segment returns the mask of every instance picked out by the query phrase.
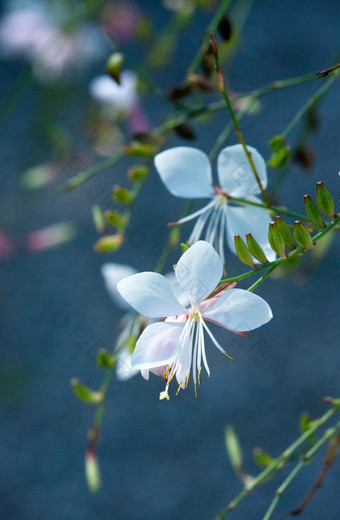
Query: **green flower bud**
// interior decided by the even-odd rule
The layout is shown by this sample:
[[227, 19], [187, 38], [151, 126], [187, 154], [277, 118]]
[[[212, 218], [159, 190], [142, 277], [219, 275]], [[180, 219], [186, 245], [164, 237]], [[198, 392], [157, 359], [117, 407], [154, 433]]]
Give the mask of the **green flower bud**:
[[128, 169], [127, 175], [130, 181], [135, 182], [139, 182], [143, 181], [147, 178], [149, 169], [148, 170], [148, 166], [144, 165], [136, 165]]
[[274, 252], [276, 252], [281, 258], [285, 258], [286, 257], [285, 252], [285, 243], [284, 239], [281, 234], [278, 227], [277, 222], [271, 222], [269, 226], [268, 238], [269, 240], [270, 245]]
[[113, 235], [108, 235], [100, 238], [96, 243], [94, 247], [96, 251], [101, 252], [113, 252], [119, 249], [119, 248], [122, 244], [124, 240], [124, 236], [121, 234], [117, 234]]
[[263, 264], [264, 263], [268, 263], [268, 260], [265, 255], [262, 248], [251, 234], [252, 233], [247, 233], [246, 236], [247, 243], [249, 250], [253, 257]]
[[108, 74], [119, 84], [120, 84], [120, 79], [121, 67], [124, 60], [124, 56], [120, 53], [116, 53], [112, 54], [108, 59], [106, 65], [106, 69]]
[[290, 228], [288, 226], [281, 216], [276, 216], [276, 221], [277, 227], [281, 234], [284, 240], [285, 244], [286, 247], [292, 250], [296, 248], [294, 240], [292, 236]]
[[305, 195], [304, 198], [306, 213], [310, 221], [319, 229], [325, 228], [326, 227], [319, 209], [309, 195]]
[[286, 147], [282, 148], [278, 149], [280, 150], [275, 151], [267, 162], [267, 166], [268, 165], [274, 168], [280, 168], [284, 166], [288, 161], [290, 157], [290, 149], [289, 147]]
[[103, 393], [100, 391], [94, 391], [89, 388], [85, 385], [76, 379], [72, 379], [71, 382], [74, 391], [78, 398], [88, 403], [97, 404], [103, 401]]
[[307, 249], [312, 249], [313, 247], [313, 241], [310, 234], [305, 227], [300, 221], [295, 221], [294, 226], [294, 237], [297, 243], [301, 245], [303, 247]]
[[228, 454], [233, 468], [236, 474], [239, 475], [243, 472], [243, 463], [242, 450], [240, 445], [239, 440], [232, 426], [230, 425], [225, 428], [225, 443]]
[[105, 229], [105, 219], [101, 210], [99, 206], [95, 204], [92, 208], [92, 214], [93, 218], [96, 228], [99, 233], [104, 233]]
[[94, 448], [87, 448], [85, 459], [85, 471], [88, 487], [91, 493], [96, 493], [99, 491], [101, 483], [100, 473], [98, 461], [95, 453]]
[[116, 210], [109, 210], [105, 211], [105, 219], [108, 224], [114, 227], [120, 232], [124, 231], [127, 225], [129, 220], [127, 216], [123, 215]]
[[235, 247], [237, 255], [242, 262], [249, 266], [254, 267], [254, 264], [252, 256], [247, 246], [243, 240], [240, 235], [235, 235], [234, 238]]
[[318, 182], [317, 185], [317, 189], [316, 194], [317, 198], [317, 202], [320, 208], [328, 217], [333, 218], [334, 218], [334, 202], [332, 197], [329, 191], [326, 187], [323, 182]]
[[100, 349], [97, 356], [97, 365], [101, 368], [106, 369], [110, 369], [116, 364], [117, 358], [110, 353], [106, 350], [104, 349]]
[[117, 185], [113, 187], [113, 199], [121, 204], [128, 206], [132, 204], [134, 200], [134, 196], [131, 191], [127, 189]]
[[272, 150], [275, 152], [285, 147], [285, 139], [282, 135], [278, 135], [274, 137], [269, 141], [269, 144]]
[[260, 448], [255, 448], [253, 453], [255, 461], [259, 466], [265, 468], [269, 466], [273, 461], [274, 459]]
[[152, 144], [146, 143], [136, 142], [132, 143], [132, 144], [124, 146], [123, 150], [126, 155], [128, 155], [136, 157], [153, 157], [157, 152], [158, 148], [159, 147]]

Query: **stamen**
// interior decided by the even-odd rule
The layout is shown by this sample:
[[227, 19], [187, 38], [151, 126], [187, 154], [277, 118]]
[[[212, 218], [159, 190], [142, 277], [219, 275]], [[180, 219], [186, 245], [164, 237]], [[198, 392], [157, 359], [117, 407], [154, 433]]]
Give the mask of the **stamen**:
[[194, 386], [196, 399], [198, 397], [197, 392], [197, 387], [195, 383]]
[[201, 373], [202, 367], [200, 367], [198, 374], [198, 380], [200, 386], [201, 384]]
[[187, 389], [189, 381], [190, 373], [188, 372], [186, 380], [186, 385], [185, 385]]
[[176, 397], [177, 396], [182, 386], [182, 381], [179, 385], [178, 389], [176, 393]]
[[161, 392], [160, 391], [159, 400], [165, 400], [163, 399], [170, 400], [170, 398], [168, 394], [168, 389], [169, 385], [167, 383], [165, 390]]

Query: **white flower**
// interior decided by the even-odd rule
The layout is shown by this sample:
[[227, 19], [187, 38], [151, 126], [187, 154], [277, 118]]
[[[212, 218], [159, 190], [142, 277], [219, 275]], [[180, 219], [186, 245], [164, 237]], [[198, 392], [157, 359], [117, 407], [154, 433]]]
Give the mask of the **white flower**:
[[[138, 373], [140, 369], [134, 369], [131, 364], [131, 357], [137, 340], [144, 328], [155, 321], [143, 316], [134, 311], [130, 305], [120, 294], [117, 289], [118, 282], [122, 279], [136, 274], [137, 270], [125, 264], [107, 263], [102, 266], [101, 271], [106, 289], [114, 302], [118, 307], [127, 312], [122, 319], [120, 323], [121, 327], [121, 331], [116, 341], [115, 350], [118, 357], [116, 372], [117, 379], [123, 381], [129, 379]], [[177, 297], [185, 306], [188, 302], [186, 296], [181, 294], [176, 281], [174, 273], [167, 275], [167, 277], [170, 281]], [[164, 376], [167, 366], [153, 369], [151, 372], [157, 375]], [[140, 372], [145, 379], [149, 380], [149, 370], [145, 369]]]
[[[206, 227], [205, 240], [215, 246], [224, 263], [224, 242], [226, 237], [230, 249], [235, 253], [234, 235], [240, 235], [245, 239], [246, 233], [251, 233], [262, 248], [268, 260], [272, 261], [277, 257], [269, 245], [268, 236], [268, 230], [271, 219], [266, 209], [249, 205], [242, 205], [229, 202], [228, 196], [247, 199], [254, 202], [262, 202], [254, 196], [261, 192], [242, 146], [238, 144], [223, 149], [218, 156], [217, 163], [219, 186], [213, 186], [211, 167], [208, 156], [203, 152], [193, 147], [176, 147], [162, 152], [155, 157], [155, 165], [163, 183], [172, 194], [178, 197], [195, 199], [204, 198], [211, 198], [210, 202], [198, 211], [178, 221], [180, 224], [199, 217], [189, 238], [189, 243], [194, 243], [201, 237], [204, 227]], [[250, 152], [263, 187], [267, 186], [267, 175], [265, 162], [256, 149], [248, 146]]]
[[127, 70], [122, 72], [120, 78], [120, 85], [108, 75], [102, 75], [95, 78], [91, 81], [89, 88], [91, 96], [97, 101], [116, 108], [129, 112], [135, 107], [138, 101], [137, 88], [137, 76], [131, 71]]
[[34, 73], [39, 80], [49, 83], [60, 77], [66, 71], [72, 71], [73, 76], [75, 70], [100, 56], [104, 49], [104, 42], [97, 28], [90, 24], [87, 24], [77, 28], [72, 32], [65, 33], [55, 22], [54, 17], [51, 13], [45, 13], [43, 7], [33, 6], [15, 9], [5, 14], [0, 23], [0, 42], [2, 55], [9, 58], [22, 56], [32, 62]]
[[206, 324], [206, 320], [235, 332], [242, 332], [254, 329], [269, 321], [272, 317], [271, 309], [265, 301], [257, 295], [241, 289], [232, 289], [221, 292], [207, 300], [221, 279], [223, 268], [222, 261], [211, 245], [204, 241], [198, 241], [183, 254], [176, 266], [175, 273], [178, 285], [182, 292], [187, 295], [190, 305], [187, 309], [175, 295], [172, 284], [162, 275], [151, 272], [138, 273], [123, 279], [117, 285], [118, 290], [125, 300], [140, 313], [151, 318], [167, 318], [167, 320], [148, 325], [139, 338], [132, 356], [132, 367], [138, 369], [150, 369], [167, 366], [166, 379], [167, 385], [165, 391], [161, 394], [161, 398], [168, 397], [168, 385], [175, 375], [181, 388], [187, 386], [191, 368], [195, 387], [200, 380], [202, 362], [208, 374], [210, 373], [205, 350], [204, 330], [208, 334], [215, 346], [223, 353], [227, 355]]

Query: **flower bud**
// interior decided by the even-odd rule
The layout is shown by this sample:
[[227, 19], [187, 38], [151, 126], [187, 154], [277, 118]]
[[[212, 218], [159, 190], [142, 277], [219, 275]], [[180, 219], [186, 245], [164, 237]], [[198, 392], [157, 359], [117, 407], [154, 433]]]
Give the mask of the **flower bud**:
[[285, 244], [286, 247], [292, 250], [296, 248], [294, 240], [292, 236], [290, 228], [288, 226], [281, 216], [276, 216], [276, 221], [277, 227], [281, 234], [284, 240]]
[[139, 182], [143, 181], [147, 178], [149, 169], [146, 165], [136, 165], [128, 169], [127, 175], [128, 173], [128, 178], [133, 182]]
[[211, 83], [204, 77], [198, 74], [190, 73], [189, 73], [187, 77], [187, 80], [190, 85], [197, 90], [203, 92], [210, 92], [214, 90], [214, 89]]
[[134, 200], [134, 196], [131, 191], [125, 188], [116, 185], [113, 189], [113, 198], [115, 201], [120, 203], [120, 204], [128, 206], [132, 204]]
[[225, 41], [229, 41], [231, 38], [233, 33], [231, 21], [227, 15], [224, 15], [221, 19], [219, 24], [218, 27], [219, 32], [221, 36]]
[[105, 219], [101, 210], [99, 206], [95, 204], [92, 208], [92, 214], [94, 222], [96, 228], [99, 233], [104, 233], [105, 231]]
[[290, 148], [288, 147], [283, 147], [273, 153], [269, 160], [267, 161], [267, 165], [268, 165], [274, 168], [280, 168], [284, 166], [288, 161], [290, 157]]
[[317, 198], [317, 202], [320, 208], [328, 217], [333, 218], [334, 218], [334, 202], [332, 197], [329, 191], [323, 182], [318, 182], [317, 185], [317, 190], [316, 194]]
[[233, 468], [236, 474], [238, 475], [242, 474], [243, 470], [243, 460], [242, 451], [239, 440], [232, 426], [230, 425], [225, 428], [225, 443], [228, 454]]
[[120, 84], [120, 79], [121, 67], [124, 60], [124, 56], [120, 53], [116, 53], [112, 54], [108, 59], [106, 65], [106, 69], [108, 74], [119, 84]]
[[192, 91], [192, 87], [188, 84], [185, 84], [180, 86], [174, 87], [169, 92], [168, 96], [171, 101], [176, 101], [190, 95]]
[[100, 391], [94, 391], [89, 388], [78, 380], [76, 379], [72, 379], [71, 382], [74, 391], [78, 398], [88, 403], [97, 404], [103, 401], [103, 393]]
[[185, 139], [190, 140], [194, 140], [196, 137], [195, 133], [191, 126], [185, 123], [175, 126], [174, 129], [175, 133], [179, 136]]
[[251, 233], [247, 233], [246, 236], [247, 243], [249, 250], [253, 257], [263, 264], [264, 263], [268, 263], [268, 260], [265, 255], [262, 248], [261, 247], [252, 235]]
[[91, 446], [89, 446], [86, 451], [85, 460], [85, 472], [88, 486], [89, 490], [93, 493], [97, 493], [99, 491], [101, 482], [100, 476], [100, 472], [97, 457], [94, 448]]
[[101, 368], [106, 369], [110, 369], [116, 364], [117, 358], [111, 354], [111, 353], [104, 349], [100, 349], [97, 355], [97, 365]]
[[286, 258], [285, 251], [285, 242], [279, 230], [278, 226], [276, 222], [271, 222], [269, 225], [268, 239], [271, 247], [275, 253], [276, 252], [281, 258]]
[[249, 266], [254, 267], [254, 264], [252, 256], [247, 246], [243, 240], [240, 235], [235, 235], [234, 238], [235, 247], [237, 255], [242, 262]]
[[124, 231], [128, 223], [128, 217], [119, 213], [117, 210], [108, 210], [106, 211], [105, 212], [105, 221], [110, 225], [115, 228], [120, 232]]
[[154, 157], [154, 156], [157, 152], [158, 147], [152, 144], [139, 142], [134, 142], [133, 144], [127, 145], [123, 147], [123, 152], [127, 155], [128, 155], [136, 157]]
[[100, 238], [96, 243], [94, 247], [95, 250], [99, 252], [113, 252], [119, 249], [119, 248], [122, 244], [124, 240], [124, 236], [121, 234], [117, 234], [113, 235], [108, 235]]
[[269, 144], [271, 148], [274, 152], [279, 150], [285, 147], [285, 138], [281, 135], [276, 135], [276, 136], [272, 138], [269, 142]]
[[218, 60], [218, 48], [216, 40], [214, 34], [211, 34], [210, 37], [210, 42], [211, 48], [216, 60]]
[[310, 221], [311, 222], [318, 228], [316, 229], [321, 229], [326, 227], [319, 209], [309, 195], [305, 195], [304, 198], [306, 213]]
[[313, 248], [313, 241], [310, 234], [309, 233], [303, 224], [299, 221], [295, 221], [294, 226], [294, 237], [297, 243], [301, 245], [303, 247], [307, 249], [309, 249]]

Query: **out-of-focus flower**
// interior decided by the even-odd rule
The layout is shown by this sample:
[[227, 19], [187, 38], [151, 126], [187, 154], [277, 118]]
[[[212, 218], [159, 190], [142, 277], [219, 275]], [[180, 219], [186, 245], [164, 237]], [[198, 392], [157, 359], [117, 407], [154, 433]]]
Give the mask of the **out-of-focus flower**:
[[[268, 239], [268, 227], [271, 219], [265, 208], [231, 202], [229, 197], [245, 198], [252, 202], [262, 202], [256, 196], [260, 190], [246, 155], [241, 145], [234, 145], [223, 149], [218, 156], [217, 165], [219, 186], [213, 186], [211, 167], [208, 156], [203, 152], [193, 147], [176, 147], [162, 152], [155, 157], [155, 165], [162, 181], [169, 191], [175, 196], [185, 198], [211, 198], [210, 202], [204, 207], [190, 215], [178, 221], [180, 224], [199, 217], [187, 242], [193, 244], [199, 240], [206, 225], [205, 240], [216, 247], [224, 263], [224, 242], [226, 237], [230, 249], [235, 253], [234, 235], [240, 235], [244, 237], [250, 232], [262, 248], [268, 260], [272, 261], [277, 257], [271, 248]], [[256, 149], [248, 146], [250, 152], [263, 187], [267, 186], [267, 174], [265, 162]]]
[[15, 252], [15, 246], [14, 244], [7, 234], [0, 227], [0, 260], [6, 260], [10, 258]]
[[142, 19], [142, 15], [138, 6], [133, 2], [123, 1], [125, 2], [116, 2], [113, 4], [108, 4], [103, 12], [103, 29], [106, 34], [119, 44], [125, 44], [134, 39], [139, 24]]
[[38, 79], [44, 82], [49, 83], [58, 79], [66, 73], [72, 72], [73, 78], [74, 72], [101, 56], [104, 49], [104, 42], [99, 31], [95, 26], [88, 24], [78, 27], [71, 31], [63, 31], [54, 21], [52, 17], [37, 7], [32, 7], [13, 10], [4, 15], [0, 23], [0, 46], [2, 55], [8, 58], [22, 57], [32, 62], [33, 72]]
[[[214, 344], [222, 353], [227, 354], [215, 338], [206, 324], [206, 320], [232, 331], [242, 333], [256, 328], [268, 322], [272, 317], [271, 309], [263, 299], [253, 293], [239, 289], [222, 290], [217, 294], [215, 290], [222, 276], [223, 266], [220, 258], [209, 242], [199, 241], [186, 251], [181, 257], [176, 266], [175, 273], [179, 289], [185, 294], [191, 303], [187, 309], [175, 295], [171, 282], [162, 275], [150, 272], [138, 273], [123, 279], [118, 284], [118, 291], [137, 311], [151, 318], [167, 318], [166, 320], [148, 325], [139, 338], [132, 356], [132, 367], [138, 369], [152, 369], [167, 366], [166, 376], [166, 388], [159, 398], [168, 398], [168, 385], [175, 375], [180, 388], [185, 388], [188, 383], [191, 367], [195, 388], [200, 379], [202, 362], [209, 376], [210, 373], [205, 350], [204, 330], [208, 334]], [[207, 299], [214, 290], [215, 296]]]
[[36, 252], [52, 248], [62, 244], [72, 239], [75, 235], [75, 228], [73, 224], [68, 222], [62, 222], [38, 230], [28, 234], [24, 239], [25, 249], [31, 252]]
[[91, 96], [95, 100], [103, 105], [103, 113], [106, 118], [111, 115], [112, 118], [123, 116], [127, 117], [132, 135], [138, 135], [146, 133], [150, 131], [150, 124], [142, 108], [137, 91], [137, 77], [132, 71], [126, 70], [121, 73], [120, 78], [120, 85], [108, 75], [98, 76], [91, 81], [89, 88]]

